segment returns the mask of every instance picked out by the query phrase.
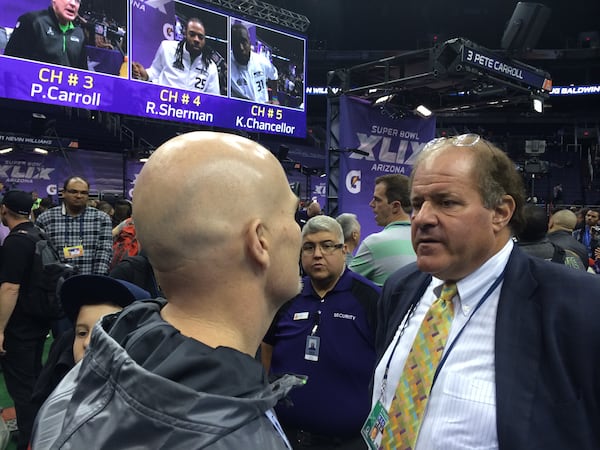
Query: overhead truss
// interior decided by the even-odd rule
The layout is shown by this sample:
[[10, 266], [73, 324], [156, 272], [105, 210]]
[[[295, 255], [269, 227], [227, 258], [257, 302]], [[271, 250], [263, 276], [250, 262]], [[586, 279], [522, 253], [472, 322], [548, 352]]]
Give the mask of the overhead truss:
[[298, 31], [305, 33], [310, 25], [309, 19], [305, 16], [282, 8], [277, 7], [259, 0], [203, 0], [206, 2], [239, 13]]

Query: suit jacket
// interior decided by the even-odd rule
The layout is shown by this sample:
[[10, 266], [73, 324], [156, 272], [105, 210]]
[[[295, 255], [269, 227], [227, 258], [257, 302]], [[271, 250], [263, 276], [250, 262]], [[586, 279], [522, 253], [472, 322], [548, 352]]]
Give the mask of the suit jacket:
[[[495, 367], [497, 432], [500, 450], [600, 449], [600, 309], [600, 277], [526, 255], [515, 245], [508, 262], [499, 300], [496, 322], [495, 347]], [[399, 325], [412, 304], [419, 300], [430, 282], [432, 276], [419, 271], [414, 263], [392, 274], [385, 283], [378, 309], [378, 326], [376, 338], [376, 352], [379, 361], [392, 340]]]

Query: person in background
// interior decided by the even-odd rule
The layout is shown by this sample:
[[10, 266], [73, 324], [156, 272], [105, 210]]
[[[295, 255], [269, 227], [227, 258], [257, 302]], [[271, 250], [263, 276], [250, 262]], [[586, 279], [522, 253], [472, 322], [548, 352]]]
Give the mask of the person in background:
[[36, 221], [39, 216], [44, 212], [53, 207], [53, 205], [51, 197], [45, 197], [43, 198], [42, 198], [39, 204], [38, 208], [36, 208], [32, 209], [32, 221]]
[[548, 224], [548, 231], [547, 236], [550, 241], [559, 246], [567, 250], [574, 252], [579, 258], [586, 269], [588, 268], [589, 260], [586, 247], [572, 236], [577, 219], [575, 213], [566, 209], [562, 209], [551, 215]]
[[586, 269], [578, 256], [573, 252], [564, 248], [553, 242], [547, 237], [549, 219], [544, 208], [540, 206], [530, 204], [526, 204], [523, 209], [524, 225], [520, 231], [516, 234], [517, 244], [523, 251], [529, 255], [585, 271]]
[[305, 273], [302, 292], [280, 310], [261, 347], [261, 358], [266, 369], [275, 377], [289, 372], [308, 376], [306, 386], [289, 394], [290, 404], [281, 403], [276, 410], [286, 433], [295, 449], [313, 448], [320, 449], [365, 449], [359, 431], [369, 411], [370, 399], [369, 386], [375, 362], [374, 342], [376, 325], [376, 305], [380, 292], [380, 288], [362, 276], [346, 269], [343, 230], [334, 218], [322, 215], [311, 218], [302, 230], [301, 262]]
[[296, 220], [300, 227], [302, 229], [307, 221], [314, 216], [322, 214], [322, 210], [320, 205], [317, 200], [312, 199], [308, 203], [305, 208], [301, 208], [297, 210], [296, 216]]
[[65, 280], [59, 288], [59, 294], [66, 315], [72, 325], [71, 329], [53, 342], [46, 361], [33, 390], [32, 401], [36, 413], [50, 394], [64, 377], [83, 357], [85, 350], [89, 345], [92, 329], [96, 322], [102, 317], [119, 311], [136, 300], [150, 298], [150, 293], [131, 283], [109, 277], [97, 275], [76, 275]]
[[50, 209], [39, 216], [35, 223], [44, 230], [50, 240], [58, 250], [62, 261], [78, 267], [80, 274], [86, 274], [107, 275], [112, 257], [112, 225], [110, 217], [105, 213], [87, 205], [89, 193], [89, 182], [80, 176], [71, 176], [65, 182], [63, 188], [63, 204]]
[[17, 445], [18, 450], [27, 448], [29, 437], [35, 414], [30, 402], [34, 386], [42, 367], [42, 356], [45, 340], [50, 328], [50, 321], [30, 314], [26, 306], [30, 300], [29, 289], [32, 282], [31, 269], [34, 259], [35, 241], [26, 235], [35, 233], [35, 228], [29, 218], [33, 201], [30, 193], [14, 190], [6, 193], [3, 198], [0, 213], [2, 223], [9, 228], [10, 232], [3, 243], [0, 267], [0, 363], [8, 392], [14, 402], [19, 430]]
[[381, 231], [367, 236], [360, 245], [349, 267], [352, 270], [375, 282], [378, 286], [382, 286], [389, 275], [396, 270], [415, 261], [416, 257], [410, 241], [410, 215], [411, 208], [409, 198], [408, 177], [398, 174], [388, 174], [376, 178], [373, 198], [369, 204], [375, 215], [376, 224], [385, 228]]
[[598, 225], [600, 218], [600, 210], [596, 209], [588, 209], [585, 215], [585, 225], [573, 232], [575, 239], [585, 245], [587, 249], [589, 258], [594, 258], [594, 251], [598, 244], [598, 238], [592, 234], [592, 227]]
[[162, 41], [150, 67], [146, 69], [139, 62], [132, 62], [132, 78], [151, 82], [166, 86], [212, 94], [220, 96], [220, 87], [218, 70], [216, 64], [211, 58], [210, 46], [206, 46], [206, 34], [204, 24], [200, 19], [195, 17], [188, 19], [184, 31], [185, 40], [180, 41], [166, 40]]
[[361, 233], [361, 227], [356, 215], [351, 213], [343, 213], [338, 215], [336, 219], [343, 229], [346, 258], [346, 264], [347, 266], [352, 262], [354, 250], [359, 246]]
[[516, 241], [522, 251], [532, 256], [541, 258], [550, 261], [558, 262], [562, 263], [564, 259], [564, 253], [561, 248], [556, 246], [546, 237], [548, 220], [545, 210], [543, 207], [532, 204], [526, 204], [523, 208], [523, 216], [524, 220], [522, 228], [516, 235]]
[[158, 297], [164, 297], [157, 280], [152, 267], [143, 249], [137, 255], [131, 256], [124, 256], [111, 270], [109, 275], [114, 278], [127, 281], [136, 285], [149, 292], [153, 298]]
[[511, 238], [523, 228], [524, 191], [522, 178], [506, 153], [475, 134], [436, 139], [425, 145], [411, 172], [412, 240], [417, 256], [416, 265], [405, 266], [387, 279], [378, 307], [377, 352], [379, 361], [374, 375], [372, 409], [363, 431], [368, 441], [382, 449], [411, 448], [415, 450], [481, 448], [507, 450], [600, 448], [600, 393], [597, 382], [600, 360], [589, 356], [600, 353], [599, 302], [589, 293], [600, 292], [600, 278], [525, 255]]
[[574, 209], [572, 208], [573, 211], [576, 215], [577, 220], [574, 229], [574, 231], [582, 228], [585, 227], [585, 217], [589, 209], [587, 208]]
[[132, 216], [132, 201], [125, 199], [116, 199], [114, 206], [114, 213], [112, 217], [113, 227], [112, 233], [113, 237], [118, 234], [118, 230], [113, 229], [123, 225], [124, 222]]
[[[269, 385], [262, 366], [254, 356], [279, 307], [299, 292], [298, 256], [300, 249], [300, 229], [293, 218], [299, 201], [290, 188], [282, 166], [269, 150], [246, 138], [230, 134], [204, 131], [182, 134], [164, 143], [154, 152], [138, 176], [133, 194], [135, 227], [166, 298], [135, 302], [117, 316], [107, 316], [95, 326], [84, 359], [67, 375], [43, 405], [37, 417], [31, 448], [38, 450], [58, 445], [74, 448], [136, 448], [287, 449], [289, 444], [272, 409], [294, 386], [303, 384], [302, 378], [289, 375]], [[98, 409], [97, 398], [106, 399]], [[207, 216], [197, 212], [211, 209]]]
[[269, 103], [269, 81], [275, 81], [275, 90], [278, 77], [278, 72], [276, 67], [267, 57], [252, 50], [248, 29], [242, 23], [234, 23], [231, 28], [231, 63], [229, 69], [231, 92], [231, 97], [246, 99], [261, 103]]
[[96, 201], [95, 205], [92, 206], [95, 207], [95, 208], [107, 214], [111, 217], [111, 222], [116, 210], [114, 208], [109, 202], [104, 200], [99, 200], [101, 201]]
[[88, 70], [87, 57], [85, 49], [85, 37], [83, 29], [74, 23], [78, 16], [80, 5], [80, 0], [51, 0], [51, 5], [46, 9], [27, 13], [19, 17], [4, 51], [4, 55]]

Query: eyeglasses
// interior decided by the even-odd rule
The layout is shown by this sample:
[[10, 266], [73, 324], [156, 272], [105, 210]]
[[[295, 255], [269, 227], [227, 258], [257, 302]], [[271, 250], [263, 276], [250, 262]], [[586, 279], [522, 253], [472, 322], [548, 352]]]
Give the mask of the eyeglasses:
[[336, 249], [341, 249], [345, 245], [341, 243], [337, 244], [332, 241], [322, 241], [316, 244], [312, 242], [307, 242], [302, 245], [302, 254], [305, 255], [310, 256], [314, 254], [317, 244], [318, 244], [320, 250], [323, 255], [330, 255], [334, 253]]
[[470, 147], [475, 145], [482, 140], [481, 136], [477, 134], [469, 133], [451, 137], [444, 137], [436, 138], [428, 142], [422, 150], [430, 150], [435, 148], [440, 147], [444, 144], [450, 144], [454, 146], [461, 147]]
[[85, 196], [89, 195], [89, 191], [85, 190], [79, 190], [71, 189], [67, 189], [66, 191], [68, 194], [75, 195], [79, 194]]

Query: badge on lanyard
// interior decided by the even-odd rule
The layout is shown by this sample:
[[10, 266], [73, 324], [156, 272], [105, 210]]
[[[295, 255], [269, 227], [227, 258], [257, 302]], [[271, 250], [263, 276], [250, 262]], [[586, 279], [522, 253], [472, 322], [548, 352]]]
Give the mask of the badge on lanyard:
[[80, 245], [74, 246], [65, 246], [63, 249], [64, 258], [69, 259], [80, 257], [84, 256], [84, 251], [83, 246], [81, 243]]
[[389, 421], [389, 416], [381, 401], [378, 400], [371, 411], [364, 424], [361, 430], [361, 435], [371, 450], [378, 450], [380, 447], [384, 430]]
[[318, 361], [319, 357], [320, 337], [318, 336], [308, 335], [306, 341], [305, 353], [304, 357], [306, 360], [313, 361]]

